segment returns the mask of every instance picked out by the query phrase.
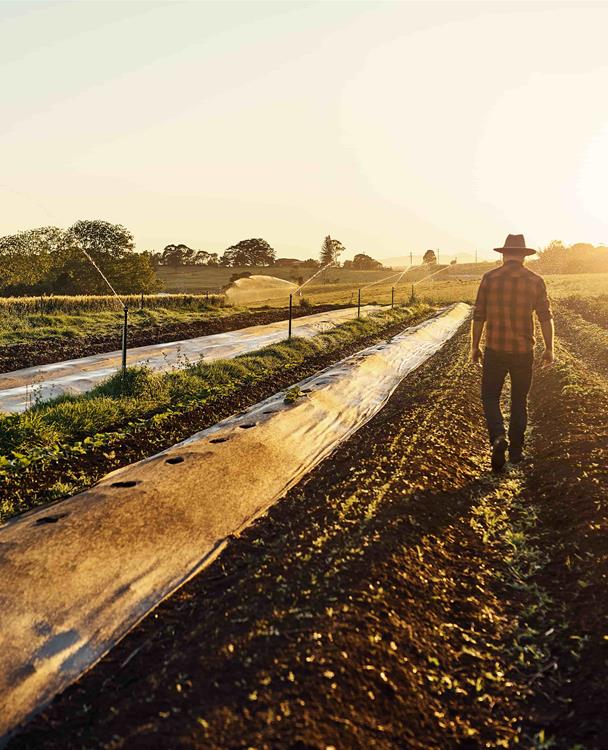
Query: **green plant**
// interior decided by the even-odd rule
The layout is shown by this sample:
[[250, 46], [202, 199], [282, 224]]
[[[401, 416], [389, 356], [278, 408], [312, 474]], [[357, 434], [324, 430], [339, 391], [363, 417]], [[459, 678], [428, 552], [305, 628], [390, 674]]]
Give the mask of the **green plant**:
[[292, 404], [296, 402], [303, 394], [299, 386], [293, 386], [287, 390], [284, 400], [284, 404]]

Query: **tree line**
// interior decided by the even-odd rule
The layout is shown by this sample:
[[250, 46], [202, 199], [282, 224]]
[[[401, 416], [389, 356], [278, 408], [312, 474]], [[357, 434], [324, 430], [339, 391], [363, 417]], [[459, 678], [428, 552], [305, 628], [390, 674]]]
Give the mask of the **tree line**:
[[67, 229], [50, 226], [28, 230], [0, 238], [0, 293], [5, 295], [40, 294], [54, 293], [61, 294], [105, 294], [110, 293], [107, 285], [93, 264], [92, 260], [107, 278], [118, 293], [148, 293], [156, 291], [160, 288], [150, 253], [136, 252], [133, 235], [124, 226], [100, 220], [80, 220]]
[[534, 263], [532, 267], [542, 273], [551, 273], [562, 274], [608, 272], [608, 247], [601, 245], [595, 246], [588, 243], [576, 243], [568, 246], [559, 240], [554, 240], [538, 253], [539, 257]]
[[[155, 270], [159, 266], [269, 267], [282, 262], [302, 267], [339, 266], [344, 247], [342, 243], [328, 235], [323, 240], [318, 259], [313, 258], [303, 261], [296, 259], [277, 259], [275, 250], [262, 238], [245, 239], [227, 248], [220, 257], [218, 253], [193, 249], [184, 244], [169, 244], [161, 252], [136, 252], [133, 234], [124, 226], [100, 220], [80, 220], [67, 229], [49, 226], [27, 230], [0, 238], [0, 295], [77, 294], [104, 294], [110, 291], [99, 271], [103, 273], [118, 293], [153, 293], [162, 287]], [[350, 261], [344, 261], [344, 267], [362, 270], [382, 269], [382, 264], [364, 253], [359, 253]]]
[[[152, 253], [152, 260], [155, 266], [175, 267], [189, 266], [230, 267], [258, 267], [271, 266], [284, 261], [290, 261], [301, 267], [317, 267], [329, 265], [340, 265], [339, 259], [345, 248], [341, 242], [328, 235], [324, 238], [320, 252], [319, 259], [311, 258], [301, 261], [294, 259], [277, 259], [276, 252], [267, 241], [261, 238], [245, 239], [227, 248], [222, 254], [191, 248], [185, 244], [169, 244], [162, 251]], [[344, 262], [343, 267], [361, 270], [372, 270], [382, 268], [382, 264], [363, 252], [355, 255], [353, 260]]]

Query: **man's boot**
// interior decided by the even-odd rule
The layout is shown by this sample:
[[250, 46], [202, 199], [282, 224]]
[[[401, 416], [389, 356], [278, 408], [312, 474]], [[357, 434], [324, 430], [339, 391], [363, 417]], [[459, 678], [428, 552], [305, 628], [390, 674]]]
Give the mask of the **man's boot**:
[[498, 472], [502, 471], [506, 461], [505, 455], [508, 447], [508, 445], [504, 435], [500, 435], [493, 440], [492, 442], [491, 465], [494, 472]]
[[512, 464], [516, 464], [521, 462], [524, 460], [523, 447], [520, 445], [510, 443], [509, 448], [509, 459]]

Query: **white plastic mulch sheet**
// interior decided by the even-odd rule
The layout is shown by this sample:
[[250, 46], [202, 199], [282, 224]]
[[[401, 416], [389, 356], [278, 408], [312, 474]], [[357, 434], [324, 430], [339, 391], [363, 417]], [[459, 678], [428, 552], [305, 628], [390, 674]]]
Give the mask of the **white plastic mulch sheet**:
[[26, 514], [0, 528], [0, 630], [4, 644], [0, 652], [0, 736], [4, 735], [100, 659], [147, 612], [215, 557], [229, 535], [237, 533], [263, 512], [337, 446], [379, 411], [403, 377], [439, 349], [457, 330], [469, 315], [469, 306], [458, 304], [387, 342], [366, 349], [298, 384], [303, 394], [292, 404], [285, 404], [283, 392], [155, 456], [110, 474], [94, 487], [70, 499]]
[[[39, 402], [65, 394], [78, 394], [87, 392], [117, 371], [121, 367], [122, 355], [120, 350], [67, 361], [37, 366], [0, 374], [0, 412], [20, 412]], [[207, 361], [238, 356], [286, 339], [288, 331], [288, 320], [190, 339], [129, 349], [127, 359], [128, 366], [145, 365], [155, 371], [164, 371], [198, 361], [201, 356]], [[294, 336], [308, 338], [357, 317], [357, 310], [353, 307], [292, 319], [292, 331]], [[368, 304], [360, 309], [364, 316], [384, 308]]]

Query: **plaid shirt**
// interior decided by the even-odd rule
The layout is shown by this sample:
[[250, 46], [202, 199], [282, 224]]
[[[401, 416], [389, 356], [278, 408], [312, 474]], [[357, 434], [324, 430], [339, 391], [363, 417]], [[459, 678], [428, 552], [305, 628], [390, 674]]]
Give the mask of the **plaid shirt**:
[[534, 344], [534, 327], [532, 314], [535, 310], [539, 321], [551, 320], [552, 314], [544, 280], [538, 275], [526, 268], [521, 263], [508, 261], [500, 267], [485, 274], [482, 278], [476, 300], [473, 317], [475, 321], [486, 322], [486, 346], [493, 350], [512, 353], [524, 353], [532, 351]]

